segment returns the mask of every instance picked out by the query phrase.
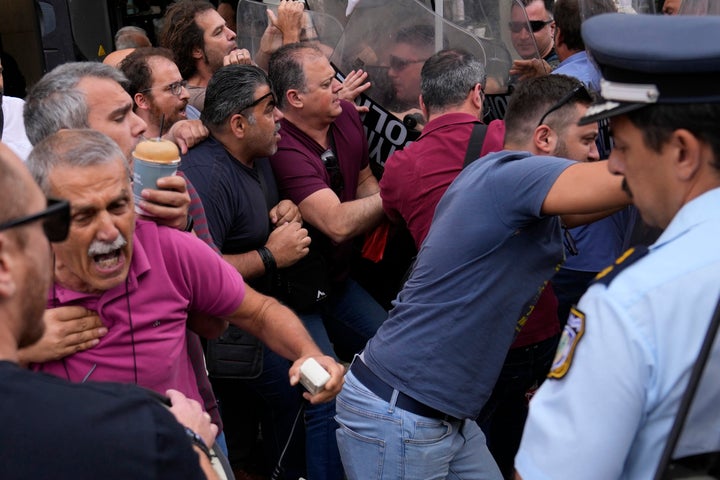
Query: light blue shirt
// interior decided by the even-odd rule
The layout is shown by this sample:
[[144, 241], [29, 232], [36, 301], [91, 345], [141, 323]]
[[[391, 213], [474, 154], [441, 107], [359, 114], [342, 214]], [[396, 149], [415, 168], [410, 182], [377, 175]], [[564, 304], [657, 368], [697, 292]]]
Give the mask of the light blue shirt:
[[552, 74], [564, 74], [578, 79], [584, 83], [588, 88], [596, 92], [600, 92], [600, 86], [601, 74], [594, 64], [589, 59], [585, 50], [572, 55], [561, 62], [556, 69], [553, 70]]
[[[647, 255], [620, 272], [608, 284], [593, 284], [577, 306], [585, 316], [585, 330], [577, 345], [567, 374], [559, 380], [547, 379], [532, 401], [516, 465], [524, 480], [545, 479], [649, 479], [653, 476], [720, 293], [720, 188], [716, 188], [691, 201], [681, 209]], [[711, 388], [703, 384], [698, 392], [691, 415], [686, 424], [677, 457], [720, 449], [720, 418], [717, 407], [720, 396], [720, 349], [717, 341], [706, 372]]]

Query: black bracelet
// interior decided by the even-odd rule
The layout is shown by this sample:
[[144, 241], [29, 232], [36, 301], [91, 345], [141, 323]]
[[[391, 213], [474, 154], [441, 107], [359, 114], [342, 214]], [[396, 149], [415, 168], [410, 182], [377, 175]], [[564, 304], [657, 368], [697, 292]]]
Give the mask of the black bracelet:
[[205, 454], [208, 459], [212, 462], [213, 456], [210, 451], [208, 447], [200, 436], [195, 432], [191, 429], [186, 427], [185, 430], [186, 434], [194, 446], [196, 446]]
[[262, 261], [265, 268], [265, 273], [270, 273], [274, 272], [277, 267], [274, 257], [271, 252], [267, 247], [264, 246], [257, 249], [257, 251]]
[[193, 229], [194, 225], [194, 221], [193, 217], [189, 214], [187, 216], [187, 221], [186, 225], [184, 229], [185, 232], [191, 232]]

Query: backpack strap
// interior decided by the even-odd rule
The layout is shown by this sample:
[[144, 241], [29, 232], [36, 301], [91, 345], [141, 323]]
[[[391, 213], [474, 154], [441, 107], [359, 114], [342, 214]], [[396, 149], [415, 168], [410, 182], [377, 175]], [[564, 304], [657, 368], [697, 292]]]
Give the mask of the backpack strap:
[[478, 158], [479, 158], [485, 138], [487, 132], [488, 126], [477, 121], [474, 125], [469, 141], [463, 165], [464, 168]]

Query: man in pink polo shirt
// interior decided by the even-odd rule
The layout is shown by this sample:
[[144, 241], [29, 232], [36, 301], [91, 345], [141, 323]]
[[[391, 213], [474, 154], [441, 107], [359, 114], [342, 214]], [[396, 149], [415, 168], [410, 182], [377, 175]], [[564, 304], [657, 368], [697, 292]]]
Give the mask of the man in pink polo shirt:
[[27, 165], [46, 194], [71, 201], [71, 226], [66, 242], [53, 244], [55, 282], [50, 291], [49, 306], [79, 305], [97, 312], [108, 332], [93, 348], [35, 367], [74, 382], [97, 380], [135, 383], [160, 392], [173, 388], [200, 402], [195, 376], [186, 351], [185, 328], [189, 312], [224, 318], [255, 335], [280, 355], [294, 361], [289, 371], [291, 384], [298, 383], [300, 365], [309, 357], [315, 358], [332, 376], [321, 392], [307, 398], [314, 403], [332, 399], [341, 389], [343, 368], [331, 358], [323, 355], [295, 315], [280, 303], [245, 286], [241, 276], [204, 243], [190, 234], [135, 218], [126, 157], [114, 142], [98, 132], [87, 130], [63, 130], [38, 143]]

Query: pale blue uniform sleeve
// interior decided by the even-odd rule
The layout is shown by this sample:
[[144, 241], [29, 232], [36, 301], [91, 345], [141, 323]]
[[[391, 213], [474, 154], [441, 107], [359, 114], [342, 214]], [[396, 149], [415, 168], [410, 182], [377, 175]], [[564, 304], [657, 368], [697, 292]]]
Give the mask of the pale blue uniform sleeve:
[[593, 285], [577, 307], [585, 316], [585, 329], [575, 348], [569, 369], [563, 378], [546, 380], [530, 404], [530, 410], [516, 462], [516, 468], [524, 480], [545, 479], [562, 479], [607, 480], [621, 478], [624, 463], [644, 414], [646, 399], [646, 387], [653, 372], [651, 348], [647, 342], [647, 332], [614, 303], [604, 285]]

